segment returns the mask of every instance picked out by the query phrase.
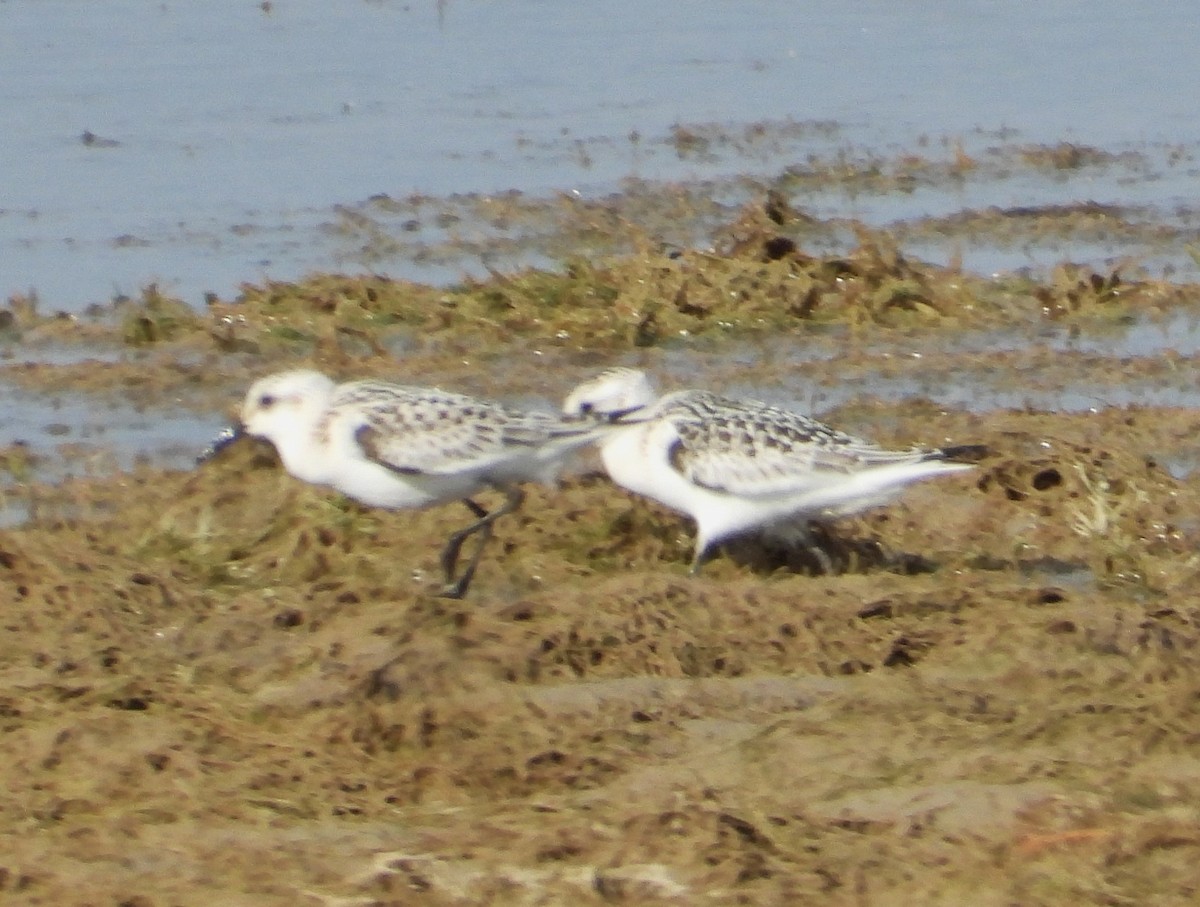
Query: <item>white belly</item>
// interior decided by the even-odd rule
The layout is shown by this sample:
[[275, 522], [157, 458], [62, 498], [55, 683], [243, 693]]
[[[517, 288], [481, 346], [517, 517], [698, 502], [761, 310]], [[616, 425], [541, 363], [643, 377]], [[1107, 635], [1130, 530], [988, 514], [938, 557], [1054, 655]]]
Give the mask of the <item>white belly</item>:
[[635, 426], [609, 437], [602, 446], [602, 458], [609, 475], [617, 484], [694, 518], [698, 526], [698, 543], [702, 546], [755, 528], [797, 519], [825, 519], [844, 516], [891, 501], [907, 483], [929, 476], [971, 468], [967, 465], [933, 461], [883, 466], [844, 476], [830, 476], [828, 483], [798, 482], [795, 491], [778, 490], [762, 495], [734, 495], [696, 485], [670, 464], [670, 451], [678, 436], [669, 424], [660, 422]]

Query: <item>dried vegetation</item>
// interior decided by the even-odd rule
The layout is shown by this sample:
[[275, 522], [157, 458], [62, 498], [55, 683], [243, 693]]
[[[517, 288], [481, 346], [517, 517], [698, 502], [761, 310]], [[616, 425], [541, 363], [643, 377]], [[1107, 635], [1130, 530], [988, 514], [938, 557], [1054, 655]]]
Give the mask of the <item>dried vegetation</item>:
[[[1196, 703], [1200, 695], [1197, 490], [1164, 466], [1158, 453], [1191, 445], [1200, 424], [1192, 410], [1160, 407], [1073, 413], [953, 411], [917, 400], [832, 414], [886, 442], [981, 442], [991, 449], [974, 474], [918, 487], [899, 504], [831, 527], [828, 539], [841, 573], [826, 576], [779, 540], [736, 545], [690, 580], [687, 524], [583, 471], [559, 489], [534, 489], [523, 512], [501, 523], [467, 603], [433, 598], [439, 544], [467, 515], [455, 505], [417, 513], [374, 513], [287, 478], [269, 452], [242, 444], [191, 474], [142, 467], [111, 478], [38, 485], [35, 455], [18, 445], [0, 452], [10, 501], [29, 503], [37, 518], [0, 535], [0, 751], [9, 770], [0, 802], [0, 893], [26, 904], [382, 904], [717, 903], [930, 904], [1193, 903], [1200, 886]], [[303, 359], [335, 371], [454, 381], [496, 394], [554, 393], [539, 362], [480, 379], [479, 367], [545, 349], [572, 375], [623, 355], [659, 367], [687, 341], [709, 349], [842, 332], [847, 372], [864, 366], [857, 342], [1041, 322], [1090, 326], [1185, 306], [1194, 288], [1064, 266], [1049, 281], [989, 280], [909, 259], [885, 236], [864, 231], [848, 255], [809, 256], [795, 235], [802, 219], [771, 197], [726, 227], [709, 250], [672, 252], [634, 234], [635, 251], [439, 289], [375, 276], [318, 276], [299, 284], [256, 285], [197, 314], [154, 291], [78, 320], [38, 314], [36, 300], [13, 300], [4, 328], [26, 344], [107, 343], [114, 360], [9, 367], [11, 381], [227, 403], [250, 375]]]

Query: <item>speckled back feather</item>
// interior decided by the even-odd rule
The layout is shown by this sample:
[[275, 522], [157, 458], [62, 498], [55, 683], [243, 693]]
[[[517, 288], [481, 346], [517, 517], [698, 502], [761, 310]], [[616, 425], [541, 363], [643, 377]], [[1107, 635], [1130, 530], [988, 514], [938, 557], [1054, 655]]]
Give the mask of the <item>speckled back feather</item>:
[[450, 475], [505, 458], [515, 448], [533, 448], [561, 439], [582, 439], [594, 432], [594, 426], [568, 424], [551, 414], [514, 410], [497, 403], [434, 388], [400, 386], [374, 381], [358, 381], [339, 386], [331, 402], [329, 412], [354, 410], [362, 421], [354, 436], [368, 457], [398, 473], [409, 475]]
[[940, 452], [917, 448], [890, 450], [830, 427], [809, 417], [753, 401], [736, 401], [703, 391], [682, 391], [664, 396], [653, 409], [653, 416], [671, 424], [678, 437], [670, 452], [671, 465], [689, 480], [703, 487], [740, 496], [757, 496], [796, 491], [800, 486], [826, 484], [829, 473], [848, 474], [872, 467], [944, 458]]

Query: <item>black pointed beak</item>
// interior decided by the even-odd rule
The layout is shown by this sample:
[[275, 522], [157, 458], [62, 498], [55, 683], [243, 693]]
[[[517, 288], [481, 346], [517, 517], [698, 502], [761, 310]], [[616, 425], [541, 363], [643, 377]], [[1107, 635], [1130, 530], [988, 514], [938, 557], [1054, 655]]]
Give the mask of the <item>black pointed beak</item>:
[[221, 451], [246, 435], [242, 424], [236, 424], [222, 429], [212, 441], [196, 458], [196, 464], [200, 465], [217, 456]]
[[626, 418], [646, 409], [646, 405], [639, 405], [619, 410], [613, 411], [605, 414], [604, 421], [609, 424], [629, 424], [645, 420], [639, 420], [635, 418]]

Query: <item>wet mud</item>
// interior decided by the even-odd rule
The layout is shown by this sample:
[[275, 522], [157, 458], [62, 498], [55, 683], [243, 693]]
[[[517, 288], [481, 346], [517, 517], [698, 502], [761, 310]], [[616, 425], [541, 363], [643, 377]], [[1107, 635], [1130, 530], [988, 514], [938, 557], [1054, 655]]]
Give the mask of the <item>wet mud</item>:
[[[285, 476], [271, 450], [239, 442], [198, 469], [167, 469], [155, 461], [47, 482], [39, 471], [47, 452], [16, 445], [0, 452], [7, 504], [29, 517], [0, 534], [0, 751], [8, 770], [0, 796], [0, 900], [44, 905], [755, 904], [1193, 904], [1200, 885], [1198, 698], [1200, 496], [1188, 474], [1200, 415], [1185, 402], [1072, 408], [937, 403], [937, 388], [960, 381], [1116, 387], [1129, 376], [1190, 391], [1192, 355], [1158, 350], [1116, 358], [1040, 345], [1036, 338], [1064, 326], [1102, 345], [1115, 323], [1190, 311], [1194, 287], [1071, 270], [1049, 281], [991, 281], [910, 261], [872, 236], [851, 256], [808, 257], [763, 208], [748, 212], [719, 251], [670, 257], [656, 251], [553, 273], [523, 272], [446, 290], [362, 276], [256, 288], [198, 314], [153, 294], [77, 321], [14, 306], [10, 328], [28, 347], [110, 349], [108, 361], [63, 357], [3, 368], [8, 383], [220, 418], [253, 376], [302, 361], [341, 375], [378, 374], [552, 406], [572, 382], [613, 361], [648, 367], [664, 385], [755, 386], [776, 398], [858, 381], [854, 393], [822, 406], [823, 418], [890, 444], [986, 444], [975, 471], [918, 485], [894, 505], [822, 528], [832, 575], [781, 536], [735, 542], [690, 578], [691, 530], [684, 519], [614, 488], [585, 455], [557, 489], [531, 488], [524, 510], [500, 522], [467, 601], [438, 599], [438, 550], [469, 515], [460, 505], [399, 514], [368, 510]], [[1018, 329], [1034, 340], [976, 351], [955, 344], [964, 332]], [[887, 387], [914, 372], [931, 377], [928, 392], [888, 396]]]

